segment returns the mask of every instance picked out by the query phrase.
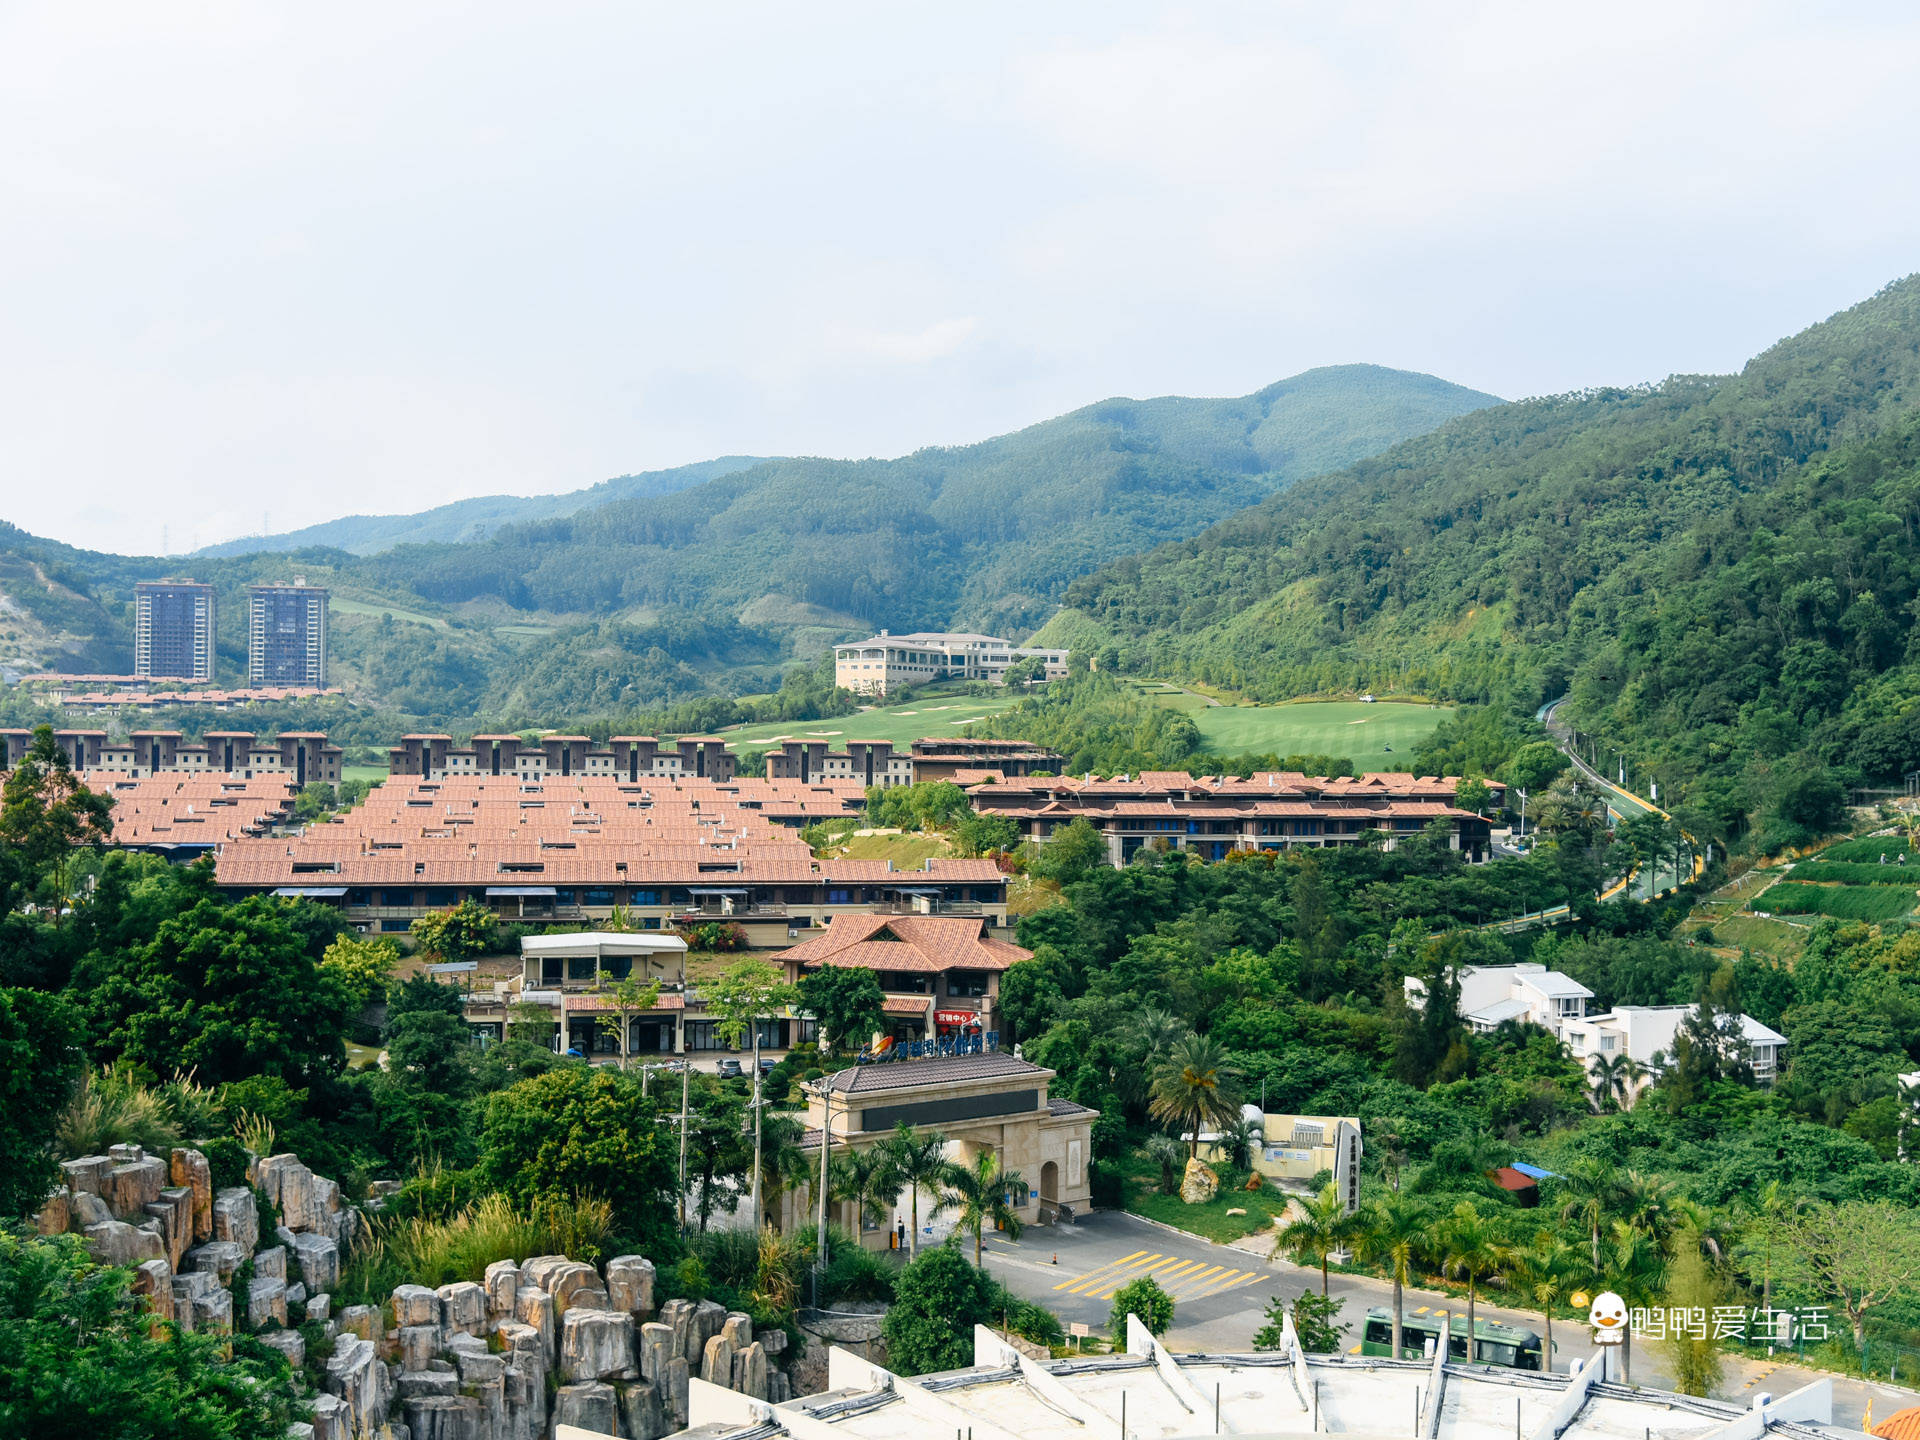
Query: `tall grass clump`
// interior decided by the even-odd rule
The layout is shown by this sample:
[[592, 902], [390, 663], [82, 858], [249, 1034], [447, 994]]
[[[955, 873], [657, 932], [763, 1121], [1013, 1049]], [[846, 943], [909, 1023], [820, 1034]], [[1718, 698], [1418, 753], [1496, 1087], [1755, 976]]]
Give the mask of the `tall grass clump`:
[[558, 1254], [589, 1263], [598, 1262], [613, 1228], [612, 1205], [596, 1198], [581, 1198], [565, 1203], [539, 1201], [522, 1211], [505, 1195], [490, 1194], [450, 1215], [436, 1218], [422, 1215], [374, 1221], [371, 1233], [356, 1243], [339, 1285], [341, 1303], [380, 1303], [399, 1285], [412, 1283], [433, 1288], [459, 1280], [481, 1280], [488, 1265], [500, 1260], [522, 1260], [536, 1255]]
[[114, 1144], [136, 1144], [161, 1154], [184, 1139], [222, 1129], [213, 1091], [196, 1083], [190, 1074], [158, 1085], [143, 1084], [129, 1067], [120, 1066], [86, 1074], [67, 1102], [56, 1125], [55, 1144], [61, 1159], [105, 1153]]

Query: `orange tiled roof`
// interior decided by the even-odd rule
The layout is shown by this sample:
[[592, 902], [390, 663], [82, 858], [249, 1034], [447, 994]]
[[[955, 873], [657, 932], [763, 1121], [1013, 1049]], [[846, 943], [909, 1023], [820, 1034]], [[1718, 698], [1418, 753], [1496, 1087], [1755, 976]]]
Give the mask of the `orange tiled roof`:
[[840, 915], [835, 915], [822, 933], [771, 958], [809, 968], [822, 965], [888, 971], [936, 973], [954, 969], [1003, 971], [1032, 953], [1017, 946], [985, 936], [983, 919], [963, 916]]

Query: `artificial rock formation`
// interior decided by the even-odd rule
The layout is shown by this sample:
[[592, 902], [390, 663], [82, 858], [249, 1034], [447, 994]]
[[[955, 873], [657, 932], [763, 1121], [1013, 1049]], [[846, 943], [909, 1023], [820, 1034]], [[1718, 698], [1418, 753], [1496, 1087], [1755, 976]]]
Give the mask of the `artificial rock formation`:
[[1213, 1200], [1218, 1193], [1219, 1181], [1212, 1169], [1195, 1158], [1190, 1158], [1187, 1163], [1180, 1189], [1181, 1198], [1185, 1204], [1202, 1204]]
[[[788, 1337], [777, 1329], [757, 1336], [751, 1317], [708, 1301], [670, 1300], [655, 1309], [656, 1267], [642, 1255], [614, 1256], [601, 1268], [552, 1254], [494, 1262], [477, 1281], [396, 1287], [384, 1305], [334, 1306], [343, 1260], [364, 1221], [331, 1180], [313, 1174], [293, 1155], [254, 1161], [247, 1185], [216, 1189], [204, 1154], [181, 1147], [164, 1159], [123, 1146], [64, 1164], [63, 1182], [35, 1218], [40, 1234], [81, 1233], [101, 1261], [127, 1265], [154, 1318], [203, 1334], [253, 1330], [302, 1374], [314, 1325], [331, 1345], [312, 1358], [311, 1417], [293, 1428], [296, 1440], [356, 1440], [385, 1435], [407, 1440], [549, 1440], [559, 1423], [640, 1440], [658, 1440], [687, 1424], [690, 1376], [776, 1403], [793, 1393], [780, 1365]], [[258, 1197], [269, 1200], [277, 1222], [269, 1232]]]

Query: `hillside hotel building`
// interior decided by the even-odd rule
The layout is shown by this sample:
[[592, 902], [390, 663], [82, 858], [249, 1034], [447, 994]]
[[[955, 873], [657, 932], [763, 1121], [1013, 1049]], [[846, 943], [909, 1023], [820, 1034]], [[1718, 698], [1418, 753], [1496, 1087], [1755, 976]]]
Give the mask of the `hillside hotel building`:
[[885, 695], [900, 688], [942, 679], [978, 680], [1004, 684], [1005, 672], [1013, 665], [1032, 656], [1044, 659], [1046, 680], [1066, 675], [1068, 651], [1018, 646], [1004, 639], [973, 633], [915, 632], [895, 636], [884, 630], [868, 640], [836, 648], [836, 685], [857, 694]]

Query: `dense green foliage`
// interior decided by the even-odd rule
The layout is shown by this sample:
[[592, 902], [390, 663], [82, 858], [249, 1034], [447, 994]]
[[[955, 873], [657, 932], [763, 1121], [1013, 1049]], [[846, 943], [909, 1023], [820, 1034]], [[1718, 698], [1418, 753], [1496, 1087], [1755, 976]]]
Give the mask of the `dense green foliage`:
[[1264, 699], [1341, 689], [1410, 690], [1525, 709], [1571, 690], [1569, 719], [1633, 755], [1636, 770], [1687, 791], [1705, 827], [1729, 836], [1758, 825], [1787, 840], [1819, 827], [1823, 771], [1877, 780], [1920, 767], [1920, 671], [1909, 664], [1905, 618], [1920, 589], [1912, 537], [1920, 505], [1920, 279], [1911, 279], [1769, 350], [1733, 377], [1677, 377], [1655, 386], [1590, 391], [1477, 412], [1338, 474], [1300, 484], [1192, 539], [1118, 562], [1070, 587], [1071, 612], [1047, 629], [1089, 649], [1111, 646], [1128, 669], [1208, 680]]
[[895, 1282], [894, 1300], [882, 1324], [891, 1367], [901, 1373], [911, 1375], [961, 1368], [973, 1364], [973, 1326], [998, 1320], [991, 1282], [951, 1246], [936, 1246], [917, 1257], [901, 1271]]
[[296, 1416], [284, 1358], [243, 1339], [233, 1360], [222, 1359], [223, 1338], [178, 1333], [151, 1335], [143, 1303], [129, 1293], [130, 1271], [95, 1266], [77, 1238], [22, 1239], [0, 1232], [0, 1435], [48, 1437], [137, 1436], [160, 1440], [281, 1440]]

